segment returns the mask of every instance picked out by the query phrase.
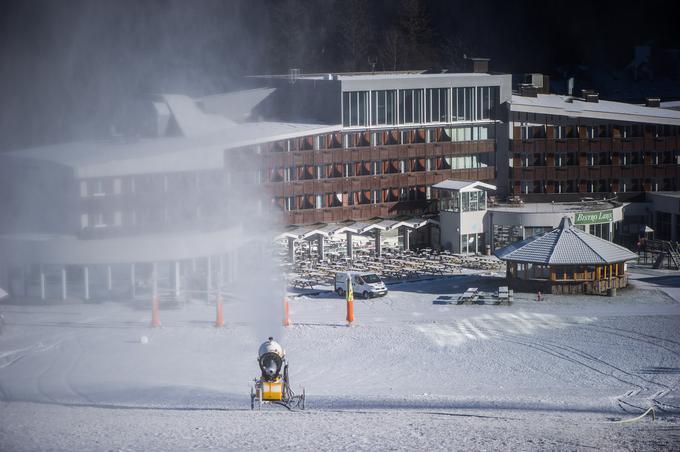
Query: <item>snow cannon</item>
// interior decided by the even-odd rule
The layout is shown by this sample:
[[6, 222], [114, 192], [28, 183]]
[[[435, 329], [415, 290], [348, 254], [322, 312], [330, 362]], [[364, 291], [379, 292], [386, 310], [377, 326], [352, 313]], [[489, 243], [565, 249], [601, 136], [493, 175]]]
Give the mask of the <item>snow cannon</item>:
[[295, 409], [304, 409], [305, 399], [305, 393], [303, 388], [301, 395], [295, 395], [290, 387], [288, 375], [288, 365], [285, 358], [285, 352], [282, 346], [271, 337], [268, 340], [261, 344], [258, 351], [258, 363], [261, 373], [260, 378], [254, 379], [254, 384], [251, 388], [251, 409], [254, 409], [256, 400], [258, 404], [260, 410], [263, 404], [270, 403], [282, 405], [290, 410]]

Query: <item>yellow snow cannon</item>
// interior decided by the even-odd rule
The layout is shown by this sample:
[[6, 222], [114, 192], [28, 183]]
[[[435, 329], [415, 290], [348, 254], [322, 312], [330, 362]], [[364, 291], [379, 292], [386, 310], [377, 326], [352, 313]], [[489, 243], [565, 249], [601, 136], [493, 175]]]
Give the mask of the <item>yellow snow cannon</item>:
[[295, 395], [290, 388], [288, 374], [288, 365], [285, 358], [285, 352], [281, 345], [272, 338], [274, 337], [270, 337], [259, 347], [258, 356], [258, 362], [261, 372], [260, 378], [254, 379], [254, 384], [251, 388], [251, 409], [254, 409], [257, 400], [259, 410], [264, 403], [272, 403], [282, 405], [290, 410], [295, 409], [305, 409], [305, 392], [303, 387], [302, 395]]

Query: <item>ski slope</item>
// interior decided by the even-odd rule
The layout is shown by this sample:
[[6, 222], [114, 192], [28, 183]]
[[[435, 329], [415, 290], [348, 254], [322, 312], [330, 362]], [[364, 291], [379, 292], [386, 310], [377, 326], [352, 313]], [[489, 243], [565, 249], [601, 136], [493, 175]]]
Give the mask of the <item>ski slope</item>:
[[[499, 278], [470, 274], [392, 285], [386, 298], [355, 301], [355, 324], [345, 326], [345, 301], [328, 292], [290, 297], [291, 326], [253, 324], [260, 310], [282, 311], [281, 301], [260, 306], [233, 300], [225, 303], [226, 328], [214, 328], [215, 306], [199, 301], [161, 311], [162, 329], [149, 329], [150, 314], [147, 302], [43, 305], [0, 305], [7, 323], [0, 339], [0, 450], [110, 450], [265, 449], [544, 449], [674, 449], [680, 442], [680, 303], [673, 297], [680, 277], [660, 273], [640, 276], [635, 289], [622, 291], [617, 298], [550, 296], [538, 303], [528, 294], [518, 294], [513, 306], [481, 306], [433, 305], [437, 296], [461, 294], [467, 287], [498, 287]], [[253, 413], [249, 408], [249, 384], [258, 375], [257, 346], [271, 333], [286, 347], [293, 389], [306, 388], [308, 409], [300, 413], [271, 405]], [[654, 405], [658, 419], [619, 425], [616, 421], [632, 418]]]

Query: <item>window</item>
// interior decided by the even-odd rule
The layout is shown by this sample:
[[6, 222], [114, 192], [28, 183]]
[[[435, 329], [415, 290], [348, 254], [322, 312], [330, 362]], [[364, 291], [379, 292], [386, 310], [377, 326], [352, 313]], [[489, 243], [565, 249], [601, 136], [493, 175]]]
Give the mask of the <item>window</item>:
[[476, 119], [481, 120], [495, 119], [496, 115], [496, 108], [499, 98], [499, 87], [495, 86], [489, 87], [477, 87], [477, 100]]
[[352, 92], [343, 92], [343, 126], [347, 127], [360, 126], [366, 126], [368, 123], [368, 91], [356, 91]]
[[381, 91], [373, 91], [371, 94], [372, 107], [371, 118], [371, 125], [392, 125], [396, 123], [396, 90], [383, 90]]
[[449, 89], [445, 88], [435, 88], [433, 89], [427, 89], [426, 92], [425, 102], [426, 106], [426, 122], [449, 122], [448, 107], [448, 103]]
[[423, 89], [408, 89], [406, 90], [399, 90], [399, 123], [404, 124], [419, 123], [423, 122], [422, 110], [423, 110]]

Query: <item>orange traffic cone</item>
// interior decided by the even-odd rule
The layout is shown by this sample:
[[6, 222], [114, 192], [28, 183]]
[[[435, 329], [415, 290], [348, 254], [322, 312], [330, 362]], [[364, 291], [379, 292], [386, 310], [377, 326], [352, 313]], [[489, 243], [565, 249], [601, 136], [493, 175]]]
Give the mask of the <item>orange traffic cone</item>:
[[161, 325], [159, 314], [159, 299], [156, 295], [152, 299], [152, 312], [151, 327], [160, 327]]
[[223, 299], [221, 295], [220, 294], [217, 298], [216, 305], [216, 318], [215, 327], [223, 327], [224, 325], [223, 310]]
[[289, 311], [289, 303], [287, 297], [284, 297], [284, 313], [283, 326], [288, 327], [286, 326], [290, 326]]

